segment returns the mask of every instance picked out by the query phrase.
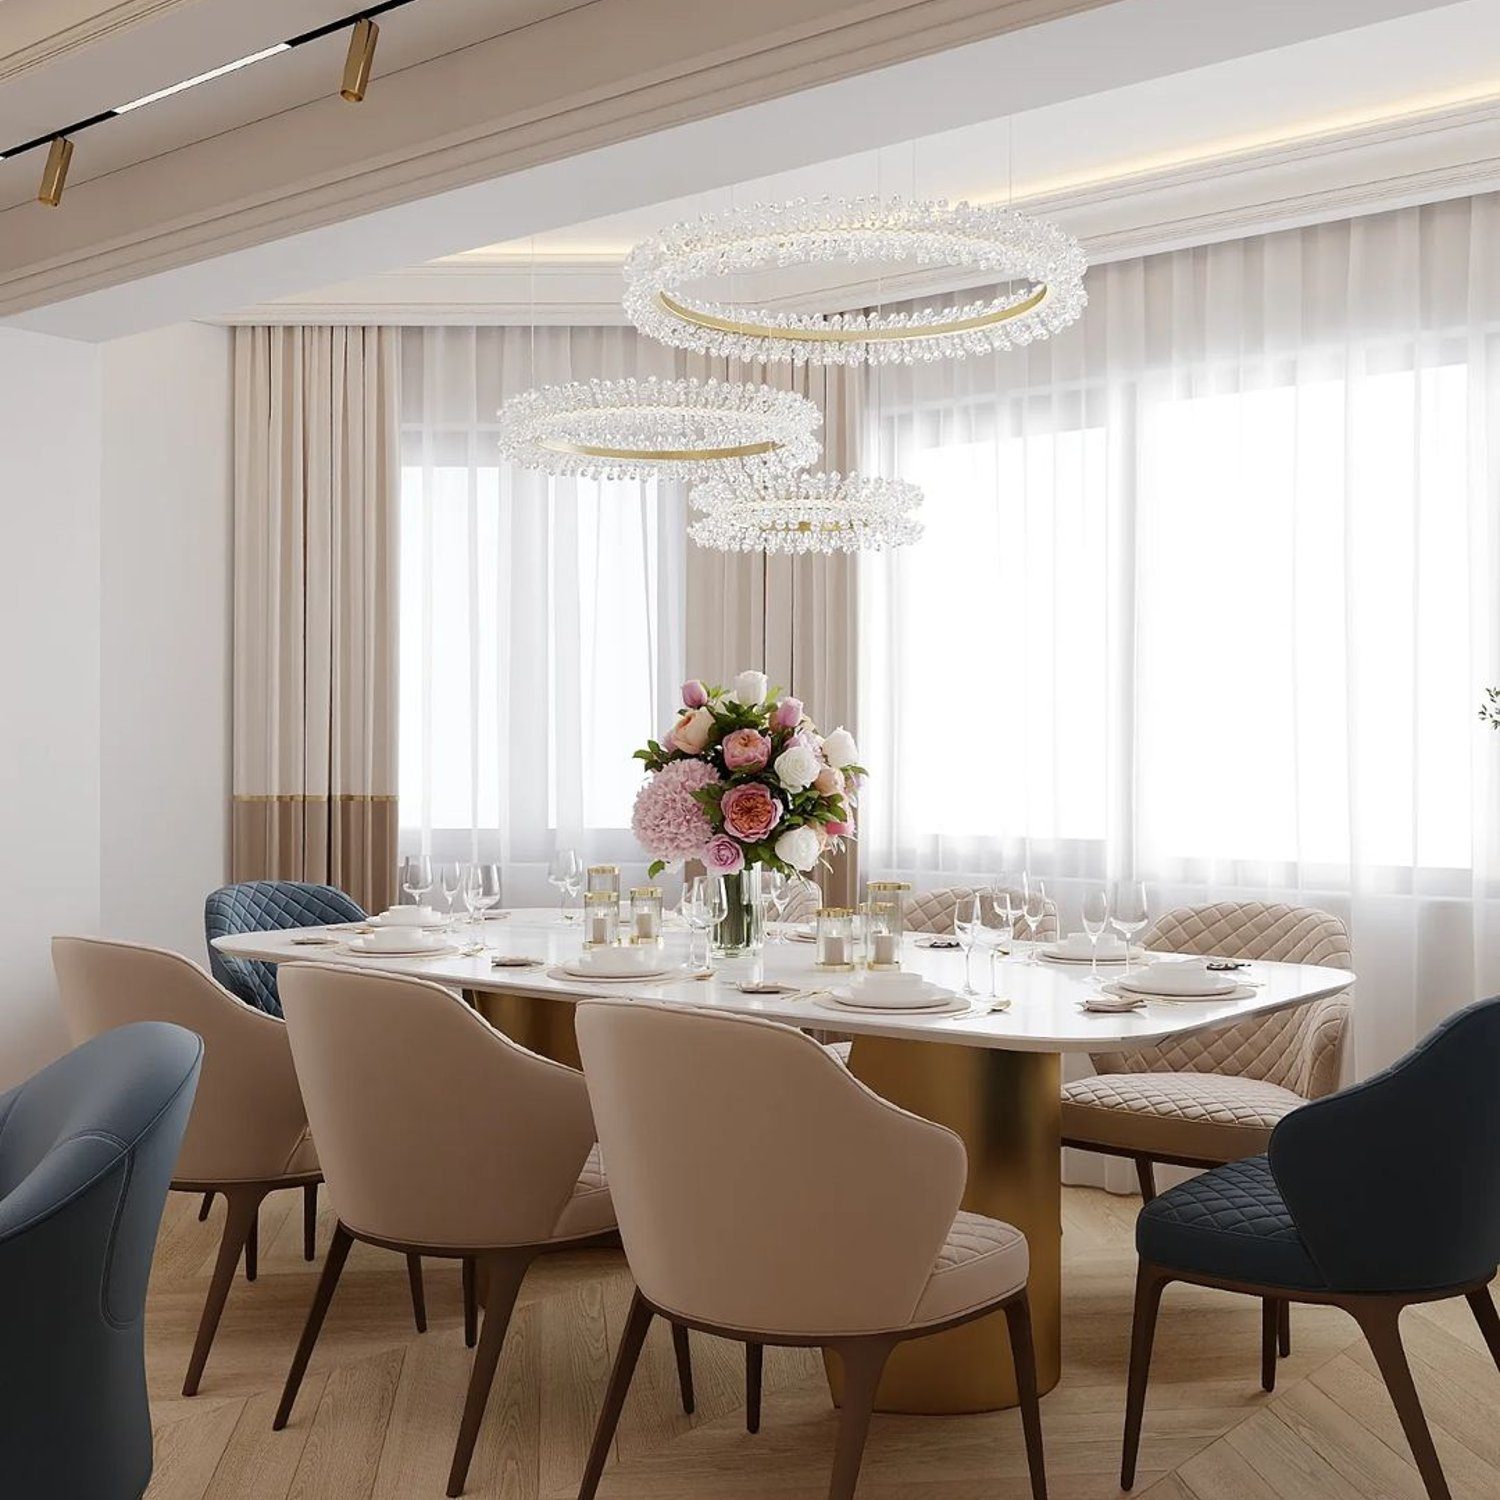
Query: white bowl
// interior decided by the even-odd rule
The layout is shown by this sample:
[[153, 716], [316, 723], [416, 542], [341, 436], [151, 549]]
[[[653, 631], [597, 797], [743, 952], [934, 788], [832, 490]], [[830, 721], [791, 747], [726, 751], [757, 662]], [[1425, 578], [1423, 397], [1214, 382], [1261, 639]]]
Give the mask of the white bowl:
[[388, 927], [415, 926], [419, 927], [433, 925], [440, 921], [441, 917], [434, 909], [423, 906], [409, 906], [403, 905], [391, 907], [381, 913], [377, 919], [380, 925]]
[[1164, 995], [1205, 996], [1226, 993], [1236, 987], [1236, 981], [1210, 972], [1202, 960], [1155, 961], [1128, 976], [1128, 983], [1121, 981], [1129, 989]]
[[950, 993], [924, 980], [920, 974], [906, 971], [870, 971], [848, 987], [849, 998], [862, 1005], [899, 1009], [930, 1004]]
[[377, 927], [363, 937], [361, 946], [364, 951], [405, 953], [441, 945], [440, 940], [419, 931], [414, 931], [408, 923], [404, 931], [401, 926]]
[[[1050, 951], [1059, 956], [1084, 959], [1092, 957], [1094, 949], [1086, 933], [1074, 932], [1059, 940]], [[1098, 942], [1097, 955], [1102, 960], [1112, 958], [1125, 958], [1125, 945], [1116, 934], [1102, 934]]]
[[629, 946], [619, 945], [586, 950], [580, 956], [574, 966], [582, 970], [590, 970], [602, 975], [617, 976], [659, 971], [664, 965], [660, 951], [646, 946]]

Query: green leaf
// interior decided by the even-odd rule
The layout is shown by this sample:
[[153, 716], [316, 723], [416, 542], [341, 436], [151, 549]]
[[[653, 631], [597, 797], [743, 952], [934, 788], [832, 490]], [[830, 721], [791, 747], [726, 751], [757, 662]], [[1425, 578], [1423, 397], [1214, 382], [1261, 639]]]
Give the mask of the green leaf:
[[653, 878], [657, 876], [667, 868], [666, 862], [658, 859], [653, 861], [648, 867], [648, 877]]

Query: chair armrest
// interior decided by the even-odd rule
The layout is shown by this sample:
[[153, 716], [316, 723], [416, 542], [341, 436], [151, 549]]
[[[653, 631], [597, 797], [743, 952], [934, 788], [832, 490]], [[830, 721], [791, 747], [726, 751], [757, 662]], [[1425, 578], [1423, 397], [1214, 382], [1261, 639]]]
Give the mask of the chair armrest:
[[1317, 1002], [1312, 1006], [1304, 1028], [1299, 1072], [1292, 1086], [1304, 1099], [1317, 1100], [1335, 1092], [1340, 1085], [1345, 1046], [1352, 1009], [1349, 997], [1347, 992]]

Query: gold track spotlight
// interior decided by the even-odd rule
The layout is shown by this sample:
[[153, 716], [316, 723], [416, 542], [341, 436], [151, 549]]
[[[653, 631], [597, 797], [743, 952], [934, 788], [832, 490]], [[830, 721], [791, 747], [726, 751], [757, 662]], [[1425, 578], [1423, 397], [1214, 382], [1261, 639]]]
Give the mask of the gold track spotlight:
[[47, 157], [38, 194], [38, 202], [55, 208], [61, 202], [74, 149], [73, 140], [61, 136], [53, 139]]
[[379, 30], [377, 24], [368, 17], [361, 17], [353, 26], [342, 79], [341, 97], [348, 102], [360, 102], [364, 100], [369, 82]]

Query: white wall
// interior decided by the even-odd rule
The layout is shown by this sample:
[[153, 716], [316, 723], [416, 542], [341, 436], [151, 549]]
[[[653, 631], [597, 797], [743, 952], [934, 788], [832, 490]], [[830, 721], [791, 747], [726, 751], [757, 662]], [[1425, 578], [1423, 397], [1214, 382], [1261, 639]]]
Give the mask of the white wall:
[[204, 962], [202, 899], [227, 873], [230, 688], [232, 337], [228, 328], [182, 324], [103, 345], [101, 557], [101, 933], [171, 947]]
[[94, 346], [0, 328], [0, 716], [0, 1089], [7, 1088], [64, 1047], [65, 1037], [55, 1008], [48, 941], [55, 932], [97, 930], [100, 886], [100, 706], [99, 689], [100, 351]]

